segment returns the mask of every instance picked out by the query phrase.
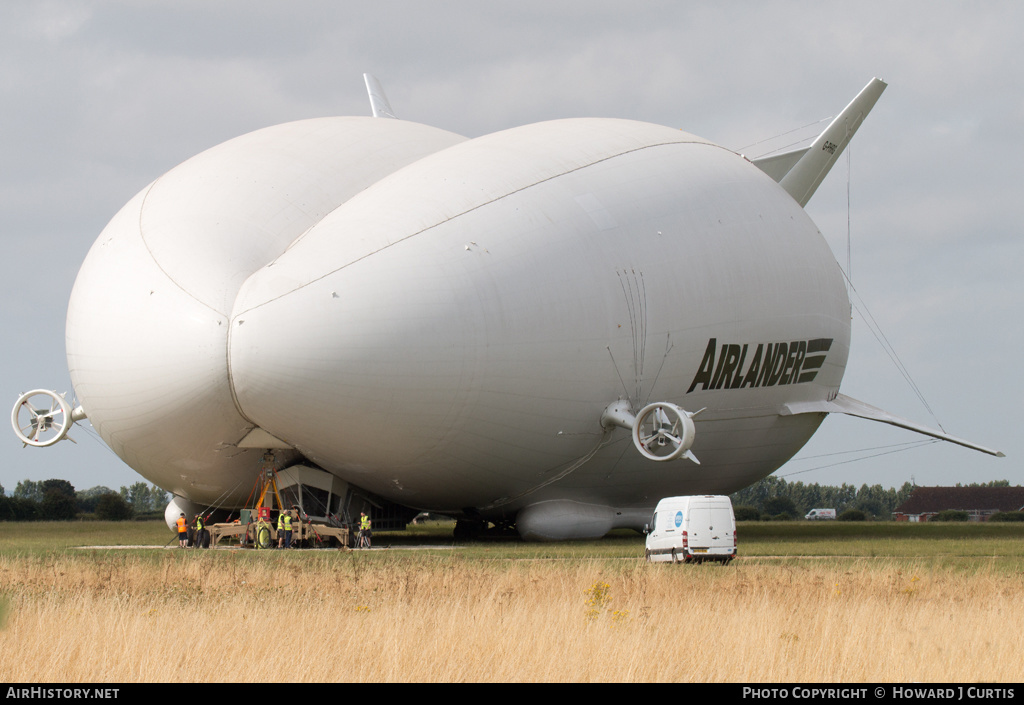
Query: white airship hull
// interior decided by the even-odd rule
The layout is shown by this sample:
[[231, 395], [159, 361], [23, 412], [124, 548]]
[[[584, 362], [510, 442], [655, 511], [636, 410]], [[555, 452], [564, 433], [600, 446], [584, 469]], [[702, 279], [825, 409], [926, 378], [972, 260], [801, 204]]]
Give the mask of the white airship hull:
[[[388, 118], [334, 118], [290, 123], [239, 137], [187, 161], [147, 187], [109, 223], [84, 262], [68, 306], [67, 357], [77, 395], [97, 432], [126, 463], [191, 506], [240, 507], [247, 501], [268, 449], [326, 496], [365, 498], [516, 526], [530, 538], [596, 537], [617, 526], [641, 528], [660, 497], [735, 491], [774, 471], [801, 448], [829, 412], [854, 413], [992, 452], [839, 395], [850, 344], [850, 304], [840, 269], [823, 238], [802, 208], [883, 89], [876, 78], [806, 150], [751, 163], [740, 155], [679, 130], [621, 119], [573, 119], [534, 124], [470, 140], [435, 128]], [[394, 115], [378, 84], [367, 78], [376, 115]], [[643, 437], [637, 415], [646, 406], [660, 431]], [[685, 419], [686, 433], [677, 433], [668, 418]]]
[[[524, 507], [563, 499], [637, 522], [625, 508], [647, 508], [663, 495], [730, 491], [765, 476], [794, 454], [820, 424], [821, 415], [778, 416], [783, 401], [826, 399], [838, 390], [849, 344], [849, 304], [837, 264], [811, 220], [780, 186], [741, 156], [677, 130], [637, 122], [589, 119], [540, 123], [468, 141], [395, 121], [375, 121], [434, 140], [404, 164], [384, 166], [313, 210], [266, 202], [271, 186], [252, 196], [237, 155], [256, 149], [243, 163], [262, 164], [267, 149], [231, 142], [159, 179], [110, 223], [83, 267], [69, 311], [68, 350], [75, 387], [95, 427], [116, 452], [146, 477], [197, 503], [239, 504], [251, 489], [261, 453], [236, 447], [255, 425], [291, 446], [300, 456], [356, 486], [404, 506], [508, 520]], [[711, 340], [750, 346], [829, 338], [828, 358], [812, 382], [722, 390], [690, 389]], [[704, 407], [693, 451], [703, 464], [653, 463], [629, 449], [628, 432], [601, 428], [602, 409], [620, 397], [636, 409], [651, 399], [669, 400], [693, 412]], [[347, 161], [323, 168], [349, 174], [358, 168]], [[321, 183], [324, 177], [292, 169], [301, 181]], [[357, 119], [337, 129], [367, 130]], [[216, 191], [197, 204], [197, 192]]]

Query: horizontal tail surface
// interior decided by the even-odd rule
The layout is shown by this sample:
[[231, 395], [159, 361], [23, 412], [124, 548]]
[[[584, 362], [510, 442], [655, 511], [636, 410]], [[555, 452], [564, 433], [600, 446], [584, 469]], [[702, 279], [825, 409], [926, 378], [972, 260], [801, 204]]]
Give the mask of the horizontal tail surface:
[[782, 415], [790, 415], [806, 413], [841, 413], [889, 424], [986, 453], [998, 457], [1005, 457], [1004, 453], [952, 436], [944, 432], [927, 427], [889, 413], [883, 410], [842, 394], [832, 401], [800, 402], [785, 404]]

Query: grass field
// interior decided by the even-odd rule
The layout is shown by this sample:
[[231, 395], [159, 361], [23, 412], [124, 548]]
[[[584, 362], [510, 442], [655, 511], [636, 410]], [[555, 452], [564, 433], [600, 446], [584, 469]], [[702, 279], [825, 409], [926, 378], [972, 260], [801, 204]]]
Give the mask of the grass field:
[[0, 677], [9, 682], [300, 681], [545, 681], [879, 682], [1020, 681], [1024, 675], [1024, 527], [1017, 525], [743, 523], [739, 529], [740, 559], [728, 566], [645, 564], [642, 536], [619, 532], [601, 541], [531, 544], [514, 541], [452, 542], [449, 525], [430, 525], [402, 533], [377, 533], [374, 551], [297, 551], [90, 549], [79, 546], [164, 545], [172, 538], [163, 523], [0, 524]]

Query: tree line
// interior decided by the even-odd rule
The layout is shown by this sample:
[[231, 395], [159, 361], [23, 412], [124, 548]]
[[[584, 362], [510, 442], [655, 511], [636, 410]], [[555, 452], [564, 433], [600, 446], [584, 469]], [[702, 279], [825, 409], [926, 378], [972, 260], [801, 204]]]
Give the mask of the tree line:
[[10, 497], [0, 484], [0, 521], [49, 521], [72, 520], [86, 514], [101, 520], [125, 520], [152, 514], [161, 515], [170, 498], [170, 494], [157, 486], [139, 482], [127, 487], [123, 486], [117, 491], [105, 486], [96, 486], [86, 490], [76, 491], [72, 483], [62, 479], [52, 479], [37, 481], [27, 479], [18, 483]]
[[[817, 483], [790, 482], [774, 476], [769, 476], [752, 485], [729, 496], [740, 518], [740, 508], [754, 508], [762, 518], [802, 518], [813, 508], [834, 508], [839, 515], [848, 510], [856, 510], [863, 513], [865, 517], [881, 520], [891, 519], [893, 511], [908, 499], [915, 488], [912, 483], [906, 482], [898, 489], [892, 487], [885, 489], [879, 484], [871, 486], [864, 484], [859, 488], [854, 485], [844, 483], [840, 486], [821, 485]], [[984, 483], [970, 483], [970, 487], [1007, 487], [1011, 485], [1006, 479]]]
[[[0, 521], [73, 520], [82, 515], [90, 515], [101, 520], [123, 520], [154, 514], [159, 519], [171, 495], [161, 488], [141, 481], [115, 491], [102, 485], [77, 492], [70, 482], [60, 479], [37, 481], [27, 479], [18, 483], [10, 497], [0, 484]], [[896, 508], [908, 499], [915, 486], [907, 481], [898, 489], [864, 484], [859, 488], [846, 483], [836, 486], [790, 482], [774, 476], [769, 476], [748, 487], [729, 496], [737, 510], [737, 519], [743, 513], [745, 518], [801, 518], [813, 508], [833, 508], [840, 514], [848, 510], [858, 510], [870, 518], [887, 520]], [[1009, 487], [1009, 480], [1000, 480], [986, 483], [972, 483], [966, 486]]]

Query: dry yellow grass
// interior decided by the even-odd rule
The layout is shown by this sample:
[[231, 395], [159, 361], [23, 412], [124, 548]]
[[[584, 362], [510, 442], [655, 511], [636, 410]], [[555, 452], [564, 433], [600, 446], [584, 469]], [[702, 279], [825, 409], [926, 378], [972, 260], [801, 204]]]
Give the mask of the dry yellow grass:
[[778, 565], [738, 562], [729, 567], [648, 565], [638, 561], [494, 561], [375, 557], [337, 552], [291, 556], [191, 552], [186, 555], [0, 557], [0, 586], [6, 602], [6, 624], [0, 631], [0, 677], [9, 682], [318, 681], [626, 681], [800, 682], [1021, 681], [1024, 673], [1019, 654], [1024, 653], [1024, 581], [1019, 573], [981, 569], [973, 574], [861, 559], [832, 564]]

